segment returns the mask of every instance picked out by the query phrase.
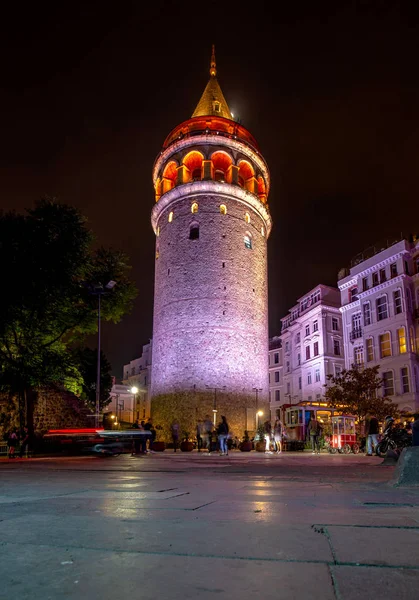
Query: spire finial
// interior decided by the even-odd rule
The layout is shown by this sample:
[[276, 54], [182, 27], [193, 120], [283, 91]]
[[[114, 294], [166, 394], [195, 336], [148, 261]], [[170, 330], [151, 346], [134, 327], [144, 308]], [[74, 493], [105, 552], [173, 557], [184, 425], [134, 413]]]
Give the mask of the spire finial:
[[210, 69], [210, 75], [215, 77], [216, 75], [216, 70], [215, 51], [215, 46], [213, 43], [212, 47], [212, 51]]

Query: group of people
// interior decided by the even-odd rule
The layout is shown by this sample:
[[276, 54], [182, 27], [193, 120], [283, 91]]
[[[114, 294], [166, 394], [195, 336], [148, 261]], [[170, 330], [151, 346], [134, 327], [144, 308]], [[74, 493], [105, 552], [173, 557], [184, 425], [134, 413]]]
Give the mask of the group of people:
[[[29, 432], [28, 427], [24, 427], [20, 437], [16, 428], [15, 428], [10, 431], [7, 437], [8, 457], [10, 459], [19, 458], [23, 458], [26, 452], [27, 457], [30, 457], [28, 452], [29, 448], [30, 436]], [[16, 450], [19, 445], [19, 451], [17, 454]]]
[[[278, 454], [282, 452], [282, 445], [283, 439], [286, 434], [285, 428], [278, 415], [275, 419], [273, 427], [270, 420], [266, 420], [264, 424], [265, 450], [265, 454], [271, 454], [276, 453]], [[274, 449], [271, 451], [272, 443]]]
[[[365, 423], [366, 451], [366, 456], [372, 456], [378, 445], [380, 438], [380, 424], [378, 418], [370, 413], [367, 416]], [[412, 446], [419, 446], [419, 413], [415, 413], [413, 416], [413, 421], [406, 424], [406, 431], [410, 432], [412, 436]], [[386, 417], [386, 423], [391, 417]], [[390, 420], [394, 422], [394, 418]]]
[[[152, 451], [152, 445], [156, 438], [156, 430], [154, 426], [151, 417], [146, 421], [137, 419], [133, 424], [133, 428], [139, 430], [148, 431], [151, 433], [151, 437], [144, 437], [134, 440], [132, 450], [132, 455], [143, 454], [148, 453]], [[148, 446], [146, 445], [148, 440]]]
[[[214, 425], [208, 413], [203, 420], [197, 422], [196, 429], [196, 435], [198, 452], [200, 452], [204, 449], [208, 450], [208, 454], [218, 450], [221, 457], [222, 456], [228, 456], [228, 442], [230, 435], [230, 429], [227, 420], [225, 416], [221, 416], [221, 420], [217, 426]], [[178, 422], [174, 420], [171, 425], [171, 432], [174, 449], [175, 453], [179, 447], [179, 439], [180, 427]]]

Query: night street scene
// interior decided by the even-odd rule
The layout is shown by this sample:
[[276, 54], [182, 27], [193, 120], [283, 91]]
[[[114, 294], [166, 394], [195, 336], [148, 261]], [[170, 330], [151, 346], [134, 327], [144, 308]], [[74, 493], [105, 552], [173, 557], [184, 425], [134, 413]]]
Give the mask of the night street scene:
[[0, 264], [2, 268], [0, 324], [0, 597], [24, 600], [227, 599], [245, 597], [281, 600], [413, 600], [419, 593], [419, 223], [417, 218], [419, 121], [417, 68], [419, 15], [414, 3], [361, 1], [241, 4], [155, 2], [148, 4], [132, 0], [108, 6], [100, 2], [10, 5], [2, 13]]

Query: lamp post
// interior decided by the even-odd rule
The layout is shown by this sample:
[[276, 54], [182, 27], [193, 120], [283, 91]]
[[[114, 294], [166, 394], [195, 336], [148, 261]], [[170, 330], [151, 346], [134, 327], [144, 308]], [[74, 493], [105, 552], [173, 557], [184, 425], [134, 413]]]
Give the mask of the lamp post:
[[100, 364], [101, 342], [101, 296], [109, 294], [116, 284], [116, 281], [111, 280], [104, 286], [101, 284], [91, 287], [90, 292], [92, 295], [96, 295], [98, 298], [98, 341], [97, 364], [96, 396], [95, 416], [96, 428], [100, 427], [99, 426], [100, 406]]
[[215, 428], [216, 426], [217, 412], [217, 390], [225, 390], [226, 386], [224, 386], [221, 388], [206, 386], [207, 389], [211, 389], [214, 391], [214, 395], [213, 414], [213, 422]]
[[259, 426], [259, 418], [264, 414], [262, 410], [258, 410], [260, 411], [257, 411], [257, 429]]
[[136, 404], [136, 394], [138, 393], [138, 389], [136, 386], [132, 386], [130, 390], [134, 397], [133, 406], [133, 424], [135, 421], [135, 417], [134, 419], [135, 414]]

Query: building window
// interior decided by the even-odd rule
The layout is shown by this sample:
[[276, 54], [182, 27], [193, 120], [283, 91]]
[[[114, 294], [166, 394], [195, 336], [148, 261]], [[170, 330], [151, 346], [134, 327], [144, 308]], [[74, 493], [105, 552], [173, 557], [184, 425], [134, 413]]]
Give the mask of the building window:
[[227, 208], [225, 204], [221, 204], [220, 207], [220, 212], [222, 215], [226, 215], [227, 213]]
[[366, 354], [367, 362], [370, 362], [374, 360], [374, 342], [373, 338], [367, 338], [366, 343]]
[[338, 331], [339, 329], [338, 323], [338, 319], [336, 317], [332, 317], [332, 330], [334, 331]]
[[290, 351], [290, 346], [289, 341], [286, 341], [285, 346], [285, 351], [288, 352]]
[[342, 372], [342, 368], [341, 365], [335, 364], [334, 369], [335, 367], [335, 377], [340, 377]]
[[394, 395], [394, 381], [393, 372], [391, 371], [387, 371], [382, 374], [383, 380], [383, 392], [384, 396], [390, 396]]
[[300, 344], [301, 338], [301, 337], [300, 333], [297, 333], [296, 338], [296, 344]]
[[301, 355], [299, 352], [297, 355], [297, 366], [300, 366], [301, 364]]
[[306, 337], [310, 335], [310, 327], [311, 326], [307, 325], [305, 327], [305, 335]]
[[276, 389], [278, 390], [275, 390], [275, 401], [278, 402], [280, 401], [280, 390]]
[[407, 367], [403, 367], [402, 369], [401, 367], [401, 375], [402, 393], [409, 393], [410, 389], [409, 388], [409, 382], [408, 369]]
[[359, 330], [361, 326], [361, 313], [359, 312], [352, 314], [352, 329], [355, 330]]
[[318, 330], [318, 322], [316, 319], [313, 323], [313, 332], [317, 332]]
[[190, 227], [190, 231], [189, 238], [190, 240], [194, 240], [199, 239], [199, 225], [197, 224], [192, 224]]
[[171, 211], [168, 216], [168, 221], [170, 224], [173, 220], [173, 215], [174, 217], [173, 211]]
[[290, 382], [288, 382], [287, 385], [287, 394], [290, 395]]
[[318, 368], [316, 368], [315, 373], [315, 382], [320, 382], [320, 369]]
[[250, 236], [249, 235], [245, 235], [244, 238], [244, 245], [246, 249], [252, 249], [252, 241]]
[[300, 376], [298, 380], [299, 391], [300, 390], [302, 389], [302, 377]]
[[380, 321], [385, 319], [388, 318], [387, 296], [384, 295], [376, 299], [377, 315], [377, 320]]
[[390, 332], [387, 332], [379, 336], [380, 357], [383, 358], [391, 356], [391, 339]]
[[413, 354], [416, 350], [416, 344], [413, 327], [410, 327], [410, 340], [411, 352], [413, 352]]
[[265, 230], [263, 226], [261, 228], [261, 234], [264, 238], [265, 236]]
[[275, 383], [279, 383], [280, 381], [280, 375], [279, 371], [275, 371], [274, 375], [274, 379]]
[[245, 222], [248, 224], [250, 224], [250, 217], [249, 213], [246, 212], [245, 215]]
[[287, 361], [286, 364], [286, 372], [289, 373], [290, 373], [290, 361]]
[[340, 348], [340, 341], [336, 339], [335, 339], [333, 343], [334, 343], [334, 355], [339, 356], [340, 356], [341, 353]]
[[192, 180], [195, 181], [200, 181], [201, 179], [201, 168], [199, 167], [195, 169], [194, 169], [192, 173]]
[[279, 364], [279, 353], [274, 353], [274, 364]]
[[319, 354], [319, 343], [317, 342], [315, 342], [313, 348], [313, 354], [314, 356], [318, 356]]
[[363, 346], [359, 345], [354, 347], [354, 364], [358, 366], [363, 366], [364, 362], [364, 350]]
[[406, 353], [407, 351], [406, 336], [406, 332], [404, 327], [400, 327], [397, 331], [399, 350], [399, 354]]
[[408, 262], [405, 259], [404, 264], [405, 273], [408, 275], [410, 275], [409, 266]]
[[305, 350], [306, 354], [306, 360], [309, 360], [310, 358], [310, 346], [306, 346]]
[[193, 214], [198, 213], [198, 203], [194, 202], [195, 203], [192, 203], [191, 207], [191, 211]]
[[379, 283], [378, 273], [376, 272], [375, 271], [372, 275], [372, 281], [373, 287], [377, 286]]
[[358, 290], [357, 286], [356, 286], [349, 290], [349, 301], [352, 302], [356, 300], [357, 300]]
[[368, 290], [368, 277], [364, 277], [362, 280], [362, 290], [364, 291]]
[[225, 174], [223, 170], [217, 169], [214, 174], [214, 177], [215, 181], [224, 183], [225, 181]]
[[156, 237], [159, 237], [160, 235], [160, 227], [158, 226], [156, 230]]
[[219, 113], [221, 112], [221, 106], [220, 102], [216, 101], [215, 101], [213, 105], [214, 107], [214, 112]]
[[371, 325], [371, 311], [370, 302], [367, 302], [363, 304], [363, 314], [364, 326], [368, 326]]
[[406, 297], [407, 309], [411, 314], [413, 311], [412, 299], [411, 290], [408, 288], [406, 288]]
[[316, 394], [316, 402], [320, 402], [321, 398], [321, 394]]
[[401, 314], [403, 310], [402, 302], [401, 291], [402, 290], [398, 289], [393, 292], [394, 310], [395, 314]]
[[390, 272], [391, 278], [396, 277], [398, 275], [397, 268], [397, 263], [392, 263], [390, 266]]
[[310, 371], [307, 375], [307, 384], [310, 385], [312, 384], [312, 375]]
[[380, 269], [380, 273], [379, 271], [380, 277], [380, 283], [384, 283], [386, 280], [386, 272], [385, 267], [384, 269]]

